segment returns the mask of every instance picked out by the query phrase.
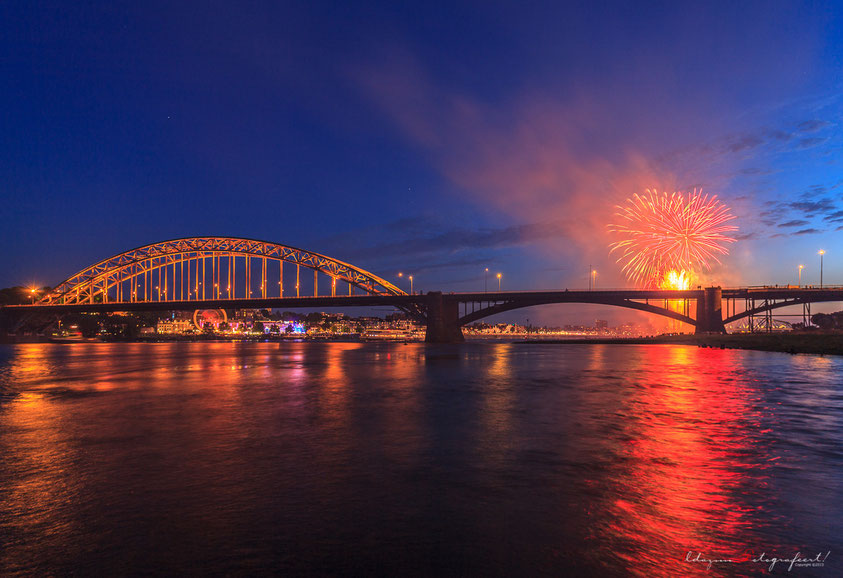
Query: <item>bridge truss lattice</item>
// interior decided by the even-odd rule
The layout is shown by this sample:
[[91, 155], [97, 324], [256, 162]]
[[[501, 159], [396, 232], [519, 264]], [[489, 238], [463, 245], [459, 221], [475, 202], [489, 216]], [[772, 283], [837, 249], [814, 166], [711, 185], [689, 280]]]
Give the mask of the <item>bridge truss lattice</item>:
[[[374, 274], [349, 264], [318, 253], [276, 243], [235, 237], [191, 237], [160, 242], [136, 248], [108, 258], [82, 270], [61, 283], [40, 300], [40, 304], [63, 304], [173, 302], [280, 297], [294, 293], [297, 298], [303, 296], [304, 286], [301, 267], [313, 271], [313, 281], [307, 285], [314, 297], [319, 295], [319, 275], [327, 276], [332, 296], [338, 296], [338, 290], [345, 289], [351, 297], [357, 289], [368, 295], [406, 295], [404, 291]], [[295, 283], [285, 281], [285, 270], [295, 266]]]

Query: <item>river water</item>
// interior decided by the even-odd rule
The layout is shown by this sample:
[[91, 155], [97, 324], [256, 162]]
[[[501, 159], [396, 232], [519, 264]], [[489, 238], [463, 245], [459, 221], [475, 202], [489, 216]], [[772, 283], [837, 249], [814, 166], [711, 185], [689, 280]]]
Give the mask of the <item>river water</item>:
[[[843, 358], [661, 345], [542, 345], [471, 343], [455, 346], [354, 343], [207, 343], [93, 344], [0, 346], [0, 575], [229, 574], [440, 576], [642, 575], [764, 575], [770, 564], [758, 558], [826, 555], [823, 567], [796, 566], [789, 575], [843, 576]], [[787, 574], [788, 563], [779, 562], [773, 574]], [[733, 559], [707, 566], [703, 559]]]

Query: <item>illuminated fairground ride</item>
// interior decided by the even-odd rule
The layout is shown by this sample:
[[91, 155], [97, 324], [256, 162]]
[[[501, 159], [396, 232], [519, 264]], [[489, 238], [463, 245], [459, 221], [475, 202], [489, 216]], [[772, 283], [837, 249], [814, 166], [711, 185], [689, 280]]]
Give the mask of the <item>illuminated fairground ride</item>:
[[61, 283], [40, 300], [41, 304], [66, 305], [104, 303], [178, 302], [279, 297], [285, 297], [284, 270], [295, 265], [295, 283], [293, 287], [295, 298], [304, 296], [301, 266], [313, 271], [313, 281], [307, 285], [314, 296], [318, 296], [320, 273], [329, 278], [332, 298], [347, 286], [348, 295], [353, 297], [356, 288], [368, 295], [407, 295], [404, 291], [378, 276], [344, 262], [316, 253], [276, 243], [234, 237], [194, 237], [166, 241], [143, 246], [111, 257], [81, 271]]

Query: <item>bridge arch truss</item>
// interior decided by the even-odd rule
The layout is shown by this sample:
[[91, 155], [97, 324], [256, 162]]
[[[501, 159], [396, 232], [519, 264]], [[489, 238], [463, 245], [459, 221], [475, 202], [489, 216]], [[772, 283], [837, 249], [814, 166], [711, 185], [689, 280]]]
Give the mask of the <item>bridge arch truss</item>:
[[[382, 278], [355, 266], [318, 253], [276, 243], [236, 237], [190, 237], [160, 242], [136, 248], [113, 256], [84, 269], [62, 282], [40, 300], [42, 304], [67, 304], [173, 302], [278, 297], [291, 296], [302, 297], [305, 286], [301, 268], [314, 271], [312, 284], [307, 283], [314, 296], [319, 295], [319, 274], [327, 276], [332, 297], [347, 286], [348, 295], [354, 295], [356, 289], [367, 295], [407, 295], [404, 291]], [[284, 281], [285, 264], [295, 266], [295, 280]]]

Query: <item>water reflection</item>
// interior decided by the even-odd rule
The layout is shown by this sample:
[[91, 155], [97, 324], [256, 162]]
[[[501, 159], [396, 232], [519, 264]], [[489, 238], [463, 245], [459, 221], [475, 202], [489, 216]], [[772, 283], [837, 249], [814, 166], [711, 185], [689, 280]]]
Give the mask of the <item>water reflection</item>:
[[[743, 371], [738, 353], [683, 347], [667, 348], [655, 347], [644, 350], [636, 366], [628, 368], [636, 383], [624, 405], [621, 436], [626, 439], [613, 453], [618, 464], [604, 482], [607, 516], [597, 527], [601, 542], [615, 545], [610, 554], [619, 557], [637, 575], [673, 575], [691, 570], [682, 560], [687, 551], [700, 552], [709, 558], [739, 558], [758, 544], [748, 542], [764, 504], [745, 499], [748, 491], [755, 496], [768, 485], [770, 468], [763, 440], [757, 433], [762, 419], [748, 400], [756, 393], [739, 377]], [[715, 567], [712, 571], [734, 574], [734, 566]]]
[[517, 380], [513, 378], [511, 357], [516, 346], [509, 344], [498, 344], [486, 359], [487, 368], [479, 384], [481, 403], [479, 410], [480, 432], [476, 451], [497, 468], [505, 467], [506, 461], [511, 458], [514, 449], [518, 444], [518, 437], [514, 429]]
[[[0, 518], [9, 531], [2, 533], [13, 538], [3, 543], [3, 557], [9, 556], [13, 563], [10, 570], [27, 569], [38, 562], [36, 554], [26, 547], [34, 541], [39, 541], [55, 552], [65, 547], [62, 538], [79, 532], [78, 513], [74, 511], [73, 504], [79, 492], [77, 476], [68, 475], [78, 461], [77, 447], [64, 433], [73, 424], [67, 424], [59, 403], [42, 393], [28, 392], [20, 395], [4, 408], [2, 418], [4, 431], [15, 432], [15, 446], [2, 444], [4, 483], [0, 487]], [[18, 367], [15, 373], [21, 375], [39, 376], [39, 371], [30, 365], [37, 357], [28, 350], [22, 367]], [[50, 558], [56, 555], [45, 552]]]
[[841, 359], [665, 346], [527, 346], [502, 343], [443, 346], [343, 343], [228, 344], [224, 343], [21, 345], [0, 350], [0, 535], [4, 536], [0, 574], [249, 573], [268, 567], [289, 573], [544, 575], [572, 574], [673, 576], [678, 574], [735, 575], [756, 571], [750, 566], [714, 565], [711, 570], [682, 561], [689, 550], [717, 559], [751, 551], [839, 550], [841, 533]]

